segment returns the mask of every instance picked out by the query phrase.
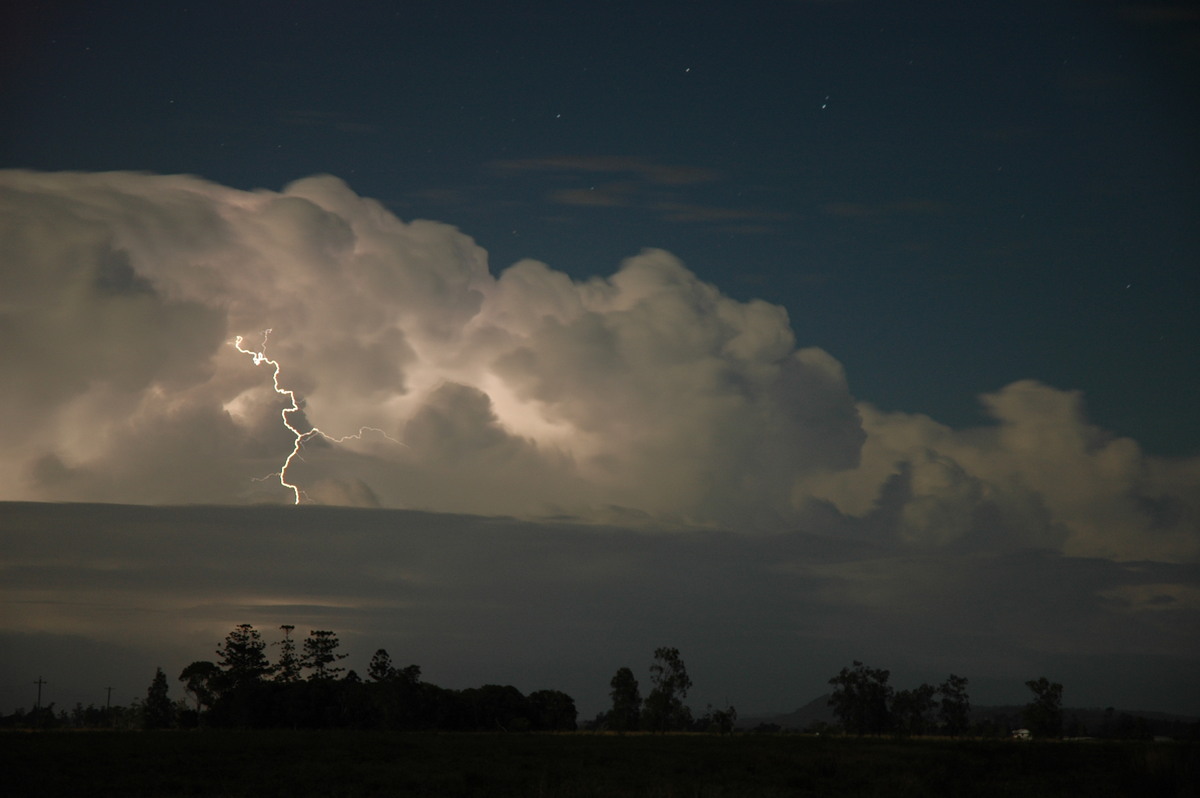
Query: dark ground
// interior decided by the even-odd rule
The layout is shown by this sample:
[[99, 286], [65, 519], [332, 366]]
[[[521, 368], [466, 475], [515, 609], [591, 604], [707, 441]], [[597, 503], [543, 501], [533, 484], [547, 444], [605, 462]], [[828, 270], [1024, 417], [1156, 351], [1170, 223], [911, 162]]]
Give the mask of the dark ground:
[[6, 795], [19, 796], [243, 796], [291, 798], [353, 796], [929, 796], [1200, 796], [1200, 743], [1048, 742], [859, 739], [782, 735], [710, 735], [464, 734], [361, 732], [283, 732], [10, 732], [0, 735], [0, 782]]

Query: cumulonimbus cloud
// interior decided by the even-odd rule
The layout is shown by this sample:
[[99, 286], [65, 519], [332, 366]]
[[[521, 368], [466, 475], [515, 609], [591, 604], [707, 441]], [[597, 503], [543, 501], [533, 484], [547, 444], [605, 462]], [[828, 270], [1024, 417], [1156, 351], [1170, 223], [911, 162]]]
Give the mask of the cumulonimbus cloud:
[[925, 416], [881, 411], [866, 403], [859, 404], [868, 437], [857, 467], [805, 481], [798, 491], [810, 499], [821, 498], [869, 528], [883, 526], [893, 535], [918, 546], [965, 545], [1042, 547], [1073, 555], [1122, 559], [1195, 560], [1200, 553], [1200, 469], [1198, 458], [1158, 458], [1145, 455], [1135, 441], [1107, 433], [1086, 421], [1081, 395], [1024, 379], [980, 398], [994, 424], [956, 431]]
[[636, 513], [688, 523], [778, 524], [792, 514], [790, 494], [796, 475], [855, 464], [863, 434], [840, 367], [827, 353], [796, 349], [785, 311], [763, 302], [738, 303], [705, 284], [666, 252], [649, 250], [628, 259], [612, 277], [578, 283], [540, 263], [524, 260], [493, 277], [484, 251], [452, 226], [426, 221], [404, 222], [331, 176], [300, 180], [279, 193], [235, 191], [191, 177], [132, 174], [44, 174], [10, 171], [3, 176], [4, 403], [4, 429], [6, 498], [110, 500], [129, 502], [231, 502], [289, 498], [276, 482], [254, 480], [278, 467], [291, 445], [269, 371], [229, 345], [237, 334], [258, 348], [263, 329], [274, 330], [265, 347], [304, 406], [294, 419], [340, 436], [369, 424], [385, 433], [339, 447], [312, 440], [288, 475], [313, 499], [489, 513]]
[[762, 301], [738, 302], [703, 282], [666, 251], [647, 250], [628, 259], [609, 277], [578, 282], [542, 263], [524, 260], [494, 275], [481, 248], [451, 225], [404, 220], [330, 176], [301, 179], [280, 192], [235, 190], [185, 175], [0, 172], [0, 322], [1, 498], [166, 503], [290, 501], [291, 493], [269, 478], [293, 445], [269, 371], [230, 345], [237, 334], [268, 351], [303, 407], [292, 419], [342, 436], [368, 425], [382, 431], [345, 444], [311, 440], [288, 474], [312, 501], [524, 516], [553, 514], [780, 530], [829, 516], [919, 545], [943, 545], [1000, 533], [1079, 554], [1189, 558], [1197, 555], [1197, 461], [1159, 461], [1088, 426], [1073, 394], [1021, 383], [986, 398], [998, 426], [981, 431], [953, 431], [923, 417], [884, 413], [854, 401], [840, 363], [819, 348], [797, 348], [785, 310]]

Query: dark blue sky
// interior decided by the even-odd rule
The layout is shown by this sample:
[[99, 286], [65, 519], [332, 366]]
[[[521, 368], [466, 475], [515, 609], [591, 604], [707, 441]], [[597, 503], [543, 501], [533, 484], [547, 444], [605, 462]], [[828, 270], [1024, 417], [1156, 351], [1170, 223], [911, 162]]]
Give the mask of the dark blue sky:
[[1200, 344], [1197, 265], [1200, 261], [1199, 16], [1191, 4], [1098, 2], [827, 2], [756, 3], [149, 3], [97, 4], [49, 2], [3, 12], [0, 167], [193, 173], [237, 188], [275, 188], [312, 173], [334, 173], [404, 217], [455, 223], [490, 252], [493, 272], [527, 256], [577, 277], [607, 273], [644, 247], [667, 248], [701, 276], [737, 298], [760, 297], [787, 307], [800, 344], [821, 346], [845, 364], [853, 393], [884, 408], [923, 412], [957, 427], [981, 422], [975, 395], [1026, 377], [1084, 392], [1093, 422], [1163, 455], [1200, 452]]

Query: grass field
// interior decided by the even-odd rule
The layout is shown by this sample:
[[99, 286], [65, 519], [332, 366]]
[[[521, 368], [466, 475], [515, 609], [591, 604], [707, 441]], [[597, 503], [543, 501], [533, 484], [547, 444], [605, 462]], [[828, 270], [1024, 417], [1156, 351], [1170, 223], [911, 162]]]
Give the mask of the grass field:
[[53, 732], [0, 734], [0, 790], [11, 796], [273, 796], [284, 798], [373, 796], [1200, 796], [1200, 745], [1172, 743], [1045, 742], [859, 739], [777, 735], [742, 735], [730, 738], [700, 735], [454, 734], [320, 731], [316, 732], [204, 732]]

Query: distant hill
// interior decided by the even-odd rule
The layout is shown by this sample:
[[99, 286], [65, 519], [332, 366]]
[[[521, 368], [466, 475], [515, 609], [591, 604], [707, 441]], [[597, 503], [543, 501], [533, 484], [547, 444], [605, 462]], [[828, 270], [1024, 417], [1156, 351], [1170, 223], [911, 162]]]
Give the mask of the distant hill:
[[[1069, 736], [1147, 737], [1152, 736], [1186, 737], [1191, 738], [1200, 736], [1200, 718], [1190, 716], [1151, 711], [1132, 711], [1109, 708], [1063, 708], [1064, 733]], [[836, 724], [837, 718], [828, 703], [830, 694], [825, 694], [788, 713], [775, 715], [762, 715], [742, 717], [738, 720], [738, 729], [750, 730], [760, 726], [777, 726], [782, 730], [802, 731], [816, 724]], [[1022, 717], [1023, 705], [1001, 705], [997, 706], [972, 706], [971, 724], [994, 724], [998, 727], [1017, 728], [1023, 724]]]
[[832, 724], [836, 722], [836, 717], [832, 709], [828, 704], [829, 694], [825, 694], [814, 699], [789, 713], [779, 715], [739, 717], [738, 728], [751, 729], [761, 725], [774, 725], [786, 730], [803, 730], [815, 723], [823, 723]]

